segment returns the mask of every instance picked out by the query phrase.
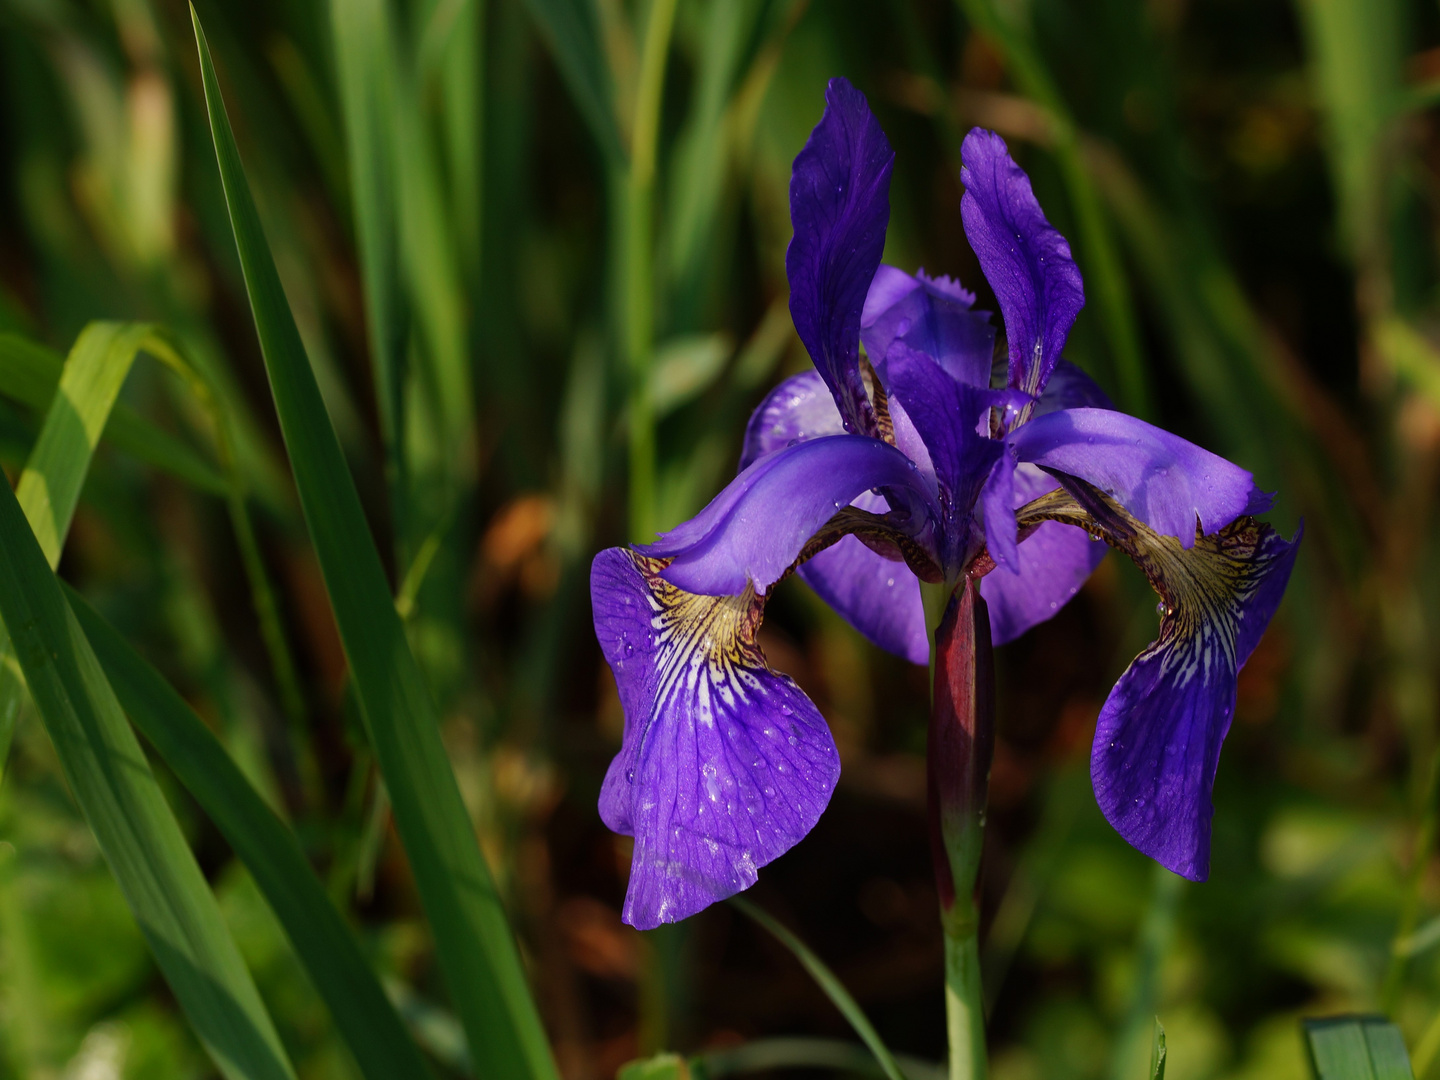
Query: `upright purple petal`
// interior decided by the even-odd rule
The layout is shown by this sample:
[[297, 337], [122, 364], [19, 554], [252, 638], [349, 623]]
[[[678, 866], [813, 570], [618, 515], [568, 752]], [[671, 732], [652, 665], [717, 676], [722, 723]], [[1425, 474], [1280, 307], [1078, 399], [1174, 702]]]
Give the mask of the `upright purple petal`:
[[1107, 819], [1130, 844], [1176, 873], [1197, 882], [1208, 877], [1213, 787], [1221, 746], [1233, 718], [1237, 674], [1275, 612], [1290, 574], [1300, 535], [1287, 542], [1267, 526], [1246, 518], [1182, 552], [1169, 540], [1140, 561], [1165, 600], [1159, 638], [1135, 660], [1116, 685], [1099, 714], [1090, 769], [1097, 800]]
[[664, 573], [665, 579], [689, 592], [708, 595], [740, 595], [749, 584], [762, 593], [793, 565], [805, 546], [829, 519], [864, 491], [883, 489], [891, 505], [911, 526], [910, 536], [920, 536], [939, 515], [924, 479], [903, 453], [886, 443], [862, 436], [840, 435], [804, 441], [759, 458], [728, 485], [701, 513], [639, 550], [648, 555], [673, 559]]
[[1013, 431], [1006, 437], [1016, 459], [1082, 478], [1119, 502], [1125, 509], [1155, 530], [1178, 538], [1185, 549], [1194, 544], [1197, 521], [1203, 533], [1212, 533], [1243, 515], [1261, 513], [1270, 506], [1270, 497], [1256, 487], [1252, 474], [1214, 454], [1143, 421], [1112, 410], [1079, 407], [1036, 417]]
[[791, 291], [790, 308], [797, 332], [833, 396], [848, 431], [869, 436], [877, 433], [875, 417], [862, 383], [858, 359], [860, 321], [866, 295], [880, 261], [889, 215], [888, 193], [894, 155], [863, 94], [842, 77], [830, 80], [825, 113], [794, 163], [790, 188], [791, 213], [794, 233], [785, 261]]
[[898, 343], [892, 350], [888, 385], [893, 398], [901, 404], [928, 450], [937, 478], [967, 511], [976, 493], [1003, 446], [985, 432], [991, 407], [1004, 406], [1010, 392], [990, 390], [956, 381], [928, 356]]
[[953, 378], [973, 386], [988, 388], [994, 348], [994, 330], [986, 313], [973, 310], [974, 297], [949, 278], [930, 278], [922, 271], [913, 277], [883, 265], [873, 281], [866, 301], [860, 334], [871, 362], [884, 379], [889, 351], [896, 341], [932, 358]]
[[1083, 284], [1066, 239], [1050, 225], [1034, 196], [1029, 179], [1008, 154], [1005, 142], [997, 134], [976, 128], [963, 141], [961, 178], [966, 190], [960, 206], [966, 234], [999, 303], [1005, 324], [1009, 356], [1009, 386], [1038, 397], [1060, 356], [1069, 331], [1084, 302]]
[[789, 849], [811, 829], [828, 803], [840, 772], [838, 755], [824, 719], [791, 679], [770, 670], [755, 640], [764, 604], [751, 593], [738, 597], [704, 597], [687, 594], [664, 581], [659, 572], [664, 564], [618, 548], [600, 552], [592, 566], [592, 601], [597, 639], [617, 681], [625, 714], [623, 745], [607, 772], [600, 796], [600, 814], [610, 828], [636, 838], [622, 918], [642, 930], [682, 919], [755, 883], [758, 869]]
[[[993, 572], [981, 579], [980, 588], [989, 610], [994, 645], [1011, 642], [1032, 627], [1054, 616], [1079, 590], [1108, 551], [1104, 542], [1092, 539], [1083, 529], [1054, 521], [1044, 521], [1019, 545], [1015, 563], [1019, 573]], [[1011, 504], [1015, 509], [1058, 486], [1056, 480], [1032, 466], [1025, 465], [1016, 470]]]
[[760, 457], [795, 443], [822, 436], [844, 434], [844, 426], [830, 393], [817, 371], [809, 370], [782, 380], [758, 406], [747, 423], [740, 461], [740, 471], [744, 470]]

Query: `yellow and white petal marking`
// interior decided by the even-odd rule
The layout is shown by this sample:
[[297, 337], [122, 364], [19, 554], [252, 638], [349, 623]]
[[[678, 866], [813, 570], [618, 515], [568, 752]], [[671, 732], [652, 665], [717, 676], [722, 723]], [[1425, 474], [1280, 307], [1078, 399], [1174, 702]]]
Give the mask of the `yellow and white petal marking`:
[[1279, 603], [1291, 571], [1300, 536], [1286, 542], [1270, 527], [1247, 516], [1210, 535], [1199, 534], [1192, 549], [1181, 549], [1178, 539], [1150, 530], [1088, 485], [1066, 478], [1068, 488], [1036, 499], [1017, 515], [1023, 527], [1042, 520], [1058, 520], [1083, 527], [1128, 555], [1144, 570], [1162, 600], [1160, 634], [1120, 678], [1100, 712], [1090, 768], [1097, 799], [1109, 822], [1135, 847], [1177, 873], [1196, 881], [1208, 877], [1212, 791], [1221, 746], [1233, 716], [1237, 672], [1252, 652]]

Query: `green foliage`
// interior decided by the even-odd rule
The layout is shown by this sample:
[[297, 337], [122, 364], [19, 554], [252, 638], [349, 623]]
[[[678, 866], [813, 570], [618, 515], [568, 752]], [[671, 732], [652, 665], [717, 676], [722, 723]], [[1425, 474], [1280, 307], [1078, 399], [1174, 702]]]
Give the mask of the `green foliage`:
[[[1091, 723], [1114, 677], [1154, 633], [1153, 597], [1123, 569], [1106, 567], [1056, 619], [999, 653], [1002, 719], [981, 899], [983, 968], [996, 1080], [1136, 1080], [1156, 1073], [1158, 1013], [1174, 1080], [1300, 1080], [1310, 1074], [1301, 1016], [1385, 1012], [1425, 1078], [1440, 1060], [1440, 900], [1433, 887], [1440, 564], [1434, 485], [1440, 388], [1436, 7], [1413, 0], [1218, 3], [943, 0], [368, 0], [199, 6], [215, 53], [202, 69], [184, 4], [45, 0], [0, 12], [0, 457], [45, 543], [6, 533], [0, 553], [41, 552], [11, 584], [36, 600], [77, 683], [24, 694], [21, 662], [0, 663], [7, 755], [0, 793], [0, 1076], [210, 1077], [217, 1035], [171, 954], [147, 944], [179, 911], [205, 929], [184, 947], [231, 979], [257, 1034], [235, 1051], [306, 1077], [550, 1075], [608, 1078], [662, 1022], [694, 1078], [805, 1068], [817, 1075], [937, 1076], [939, 972], [919, 767], [924, 682], [862, 641], [790, 582], [769, 603], [764, 646], [835, 725], [846, 776], [816, 833], [761, 875], [762, 903], [810, 945], [818, 976], [892, 1053], [883, 1067], [792, 953], [723, 906], [661, 948], [618, 924], [628, 858], [593, 813], [620, 717], [588, 626], [587, 567], [593, 551], [693, 515], [731, 474], [744, 420], [769, 385], [807, 364], [789, 321], [784, 273], [789, 165], [820, 113], [825, 79], [843, 73], [867, 94], [897, 152], [886, 261], [955, 275], [993, 308], [958, 224], [958, 141], [973, 123], [1002, 133], [1083, 267], [1089, 299], [1067, 349], [1119, 401], [1254, 470], [1287, 528], [1303, 515], [1307, 537], [1286, 606], [1247, 672], [1217, 778], [1213, 878], [1182, 889], [1122, 845], [1095, 809], [1085, 764]], [[131, 769], [95, 791], [68, 779], [120, 750]], [[153, 863], [105, 860], [151, 831]], [[95, 742], [51, 740], [93, 715]]]
[[1305, 1032], [1316, 1080], [1412, 1080], [1413, 1075], [1403, 1040], [1398, 1029], [1382, 1017], [1340, 1017], [1305, 1021]]

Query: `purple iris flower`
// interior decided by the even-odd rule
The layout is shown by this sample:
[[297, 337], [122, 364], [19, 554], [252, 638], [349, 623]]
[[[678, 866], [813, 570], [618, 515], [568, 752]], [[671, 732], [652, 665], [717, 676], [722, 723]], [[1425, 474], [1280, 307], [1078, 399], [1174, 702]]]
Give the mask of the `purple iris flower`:
[[1201, 881], [1208, 873], [1212, 785], [1235, 701], [1236, 677], [1280, 602], [1297, 546], [1252, 518], [1271, 504], [1247, 471], [1187, 441], [1114, 409], [1100, 388], [1060, 355], [1085, 297], [1066, 239], [1050, 225], [1001, 137], [976, 128], [962, 144], [963, 226], [1001, 308], [1009, 362], [991, 387], [996, 331], [971, 294], [949, 279], [881, 266], [893, 152], [861, 93], [835, 78], [823, 117], [795, 162], [790, 191], [794, 235], [786, 259], [794, 323], [815, 368], [782, 381], [756, 410], [746, 430], [738, 475], [703, 511], [646, 546], [603, 550], [592, 564], [592, 596], [597, 636], [618, 683], [625, 716], [623, 744], [604, 780], [599, 811], [609, 827], [636, 840], [623, 918], [641, 929], [680, 919], [754, 884], [758, 870], [810, 831], [834, 792], [841, 763], [824, 719], [791, 679], [769, 668], [755, 638], [773, 585], [794, 572], [874, 644], [921, 665], [931, 656], [920, 585], [979, 578], [995, 644], [1012, 640], [1071, 599], [1111, 545], [1138, 561], [1162, 598], [1160, 634], [1120, 678], [1101, 711], [1092, 756], [1094, 792], [1107, 818], [1129, 843], [1177, 873]]

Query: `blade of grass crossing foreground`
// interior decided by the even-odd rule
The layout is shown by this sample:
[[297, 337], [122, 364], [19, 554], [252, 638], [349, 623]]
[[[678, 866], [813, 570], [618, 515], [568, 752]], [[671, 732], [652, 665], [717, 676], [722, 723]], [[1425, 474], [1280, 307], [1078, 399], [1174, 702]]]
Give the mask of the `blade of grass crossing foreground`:
[[1411, 1066], [1400, 1031], [1382, 1016], [1343, 1016], [1304, 1021], [1304, 1030], [1312, 1067], [1317, 1080], [1414, 1080]]
[[[89, 324], [80, 334], [65, 361], [39, 435], [14, 493], [50, 567], [55, 568], [95, 449], [115, 401], [149, 328], [142, 325], [101, 322]], [[0, 769], [6, 760], [25, 690], [21, 675], [10, 661], [14, 648], [7, 632], [0, 627]]]
[[799, 961], [849, 1023], [874, 1056], [888, 1080], [906, 1080], [894, 1058], [858, 1004], [828, 966], [795, 935], [766, 912], [739, 896], [733, 896], [729, 902], [779, 940]]
[[554, 1078], [556, 1073], [509, 925], [440, 739], [438, 713], [410, 650], [354, 486], [284, 295], [243, 172], [202, 29], [192, 9], [206, 98], [222, 181], [262, 351], [302, 505], [326, 583], [375, 755], [391, 796], [396, 824], [434, 933], [438, 959], [481, 1076]]
[[294, 1074], [253, 982], [224, 923], [215, 900], [157, 784], [140, 745], [75, 618], [13, 492], [0, 483], [0, 616], [13, 633], [16, 652], [32, 697], [50, 735], [70, 787], [182, 1011], [223, 1074], [230, 1080], [294, 1080]]
[[280, 821], [240, 771], [213, 733], [166, 681], [79, 594], [66, 587], [66, 596], [123, 709], [222, 833], [251, 874], [279, 920], [351, 1049], [362, 1074], [373, 1080], [429, 1076], [425, 1062], [304, 855], [292, 831]]
[[[105, 427], [104, 437], [111, 445], [152, 466], [166, 471], [206, 493], [224, 496], [228, 489], [226, 479], [184, 442], [148, 421], [122, 403], [117, 402]], [[45, 411], [52, 401], [63, 370], [64, 360], [49, 349], [15, 334], [0, 332], [0, 393], [32, 409]]]

